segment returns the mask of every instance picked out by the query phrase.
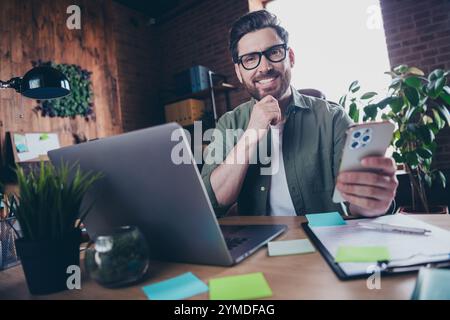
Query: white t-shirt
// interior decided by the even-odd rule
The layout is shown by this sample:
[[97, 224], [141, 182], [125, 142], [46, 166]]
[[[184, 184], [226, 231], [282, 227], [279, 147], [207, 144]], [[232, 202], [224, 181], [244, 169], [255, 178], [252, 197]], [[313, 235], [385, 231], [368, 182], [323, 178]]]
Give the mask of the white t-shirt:
[[295, 210], [289, 191], [286, 176], [284, 165], [282, 149], [282, 140], [284, 125], [284, 121], [274, 126], [270, 125], [272, 134], [271, 139], [271, 167], [272, 171], [271, 180], [271, 184], [269, 194], [269, 212], [271, 216], [296, 216]]

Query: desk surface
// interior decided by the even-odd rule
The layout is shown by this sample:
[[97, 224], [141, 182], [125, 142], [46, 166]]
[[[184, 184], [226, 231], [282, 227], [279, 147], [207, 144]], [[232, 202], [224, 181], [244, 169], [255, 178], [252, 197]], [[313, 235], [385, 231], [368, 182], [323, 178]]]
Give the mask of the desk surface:
[[[273, 292], [273, 299], [409, 299], [415, 283], [416, 274], [406, 274], [381, 278], [381, 289], [368, 290], [366, 286], [366, 279], [346, 281], [340, 281], [318, 252], [310, 254], [274, 257], [267, 257], [267, 249], [263, 248], [239, 264], [230, 268], [224, 267], [158, 262], [151, 262], [149, 279], [137, 285], [120, 289], [106, 289], [86, 277], [82, 268], [82, 289], [62, 292], [45, 296], [33, 296], [29, 295], [21, 266], [14, 267], [0, 272], [0, 299], [143, 299], [147, 299], [141, 289], [141, 286], [162, 280], [190, 271], [207, 283], [209, 279], [224, 276], [255, 272], [263, 272]], [[305, 238], [306, 236], [299, 224], [305, 221], [305, 217], [231, 217], [220, 220], [224, 224], [263, 224], [278, 223], [287, 224], [289, 229], [276, 240], [285, 240]], [[450, 215], [418, 215], [413, 217], [446, 229], [450, 230]], [[194, 299], [208, 299], [208, 293], [194, 296]]]

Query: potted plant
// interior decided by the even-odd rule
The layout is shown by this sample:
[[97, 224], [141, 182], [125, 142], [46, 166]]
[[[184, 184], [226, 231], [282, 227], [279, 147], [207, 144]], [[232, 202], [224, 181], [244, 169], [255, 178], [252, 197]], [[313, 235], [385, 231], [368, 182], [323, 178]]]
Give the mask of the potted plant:
[[18, 254], [21, 260], [29, 291], [33, 294], [47, 294], [67, 289], [67, 268], [71, 265], [79, 265], [79, 248], [81, 237], [80, 225], [93, 205], [87, 207], [82, 213], [80, 209], [83, 197], [95, 181], [100, 178], [100, 174], [82, 173], [79, 167], [62, 164], [59, 168], [55, 168], [52, 164], [41, 162], [39, 173], [32, 170], [26, 174], [21, 167], [16, 170], [18, 179], [19, 193], [15, 195], [17, 202], [14, 214], [20, 224], [19, 237], [15, 243]]
[[434, 70], [427, 76], [418, 68], [401, 65], [386, 73], [391, 76], [392, 80], [388, 88], [387, 96], [379, 101], [377, 92], [367, 92], [361, 95], [357, 93], [360, 89], [359, 81], [354, 81], [350, 86], [347, 94], [340, 98], [340, 104], [345, 107], [349, 115], [355, 122], [376, 120], [381, 113], [381, 119], [392, 121], [396, 126], [391, 145], [394, 149], [393, 156], [397, 164], [402, 165], [408, 175], [411, 187], [411, 195], [412, 203], [411, 207], [400, 209], [400, 211], [412, 213], [424, 212], [429, 213], [448, 212], [448, 207], [431, 207], [428, 201], [425, 186], [430, 187], [435, 179], [439, 179], [444, 189], [446, 184], [446, 178], [444, 174], [432, 166], [432, 160], [437, 147], [435, 140], [436, 134], [446, 126], [450, 126], [450, 114], [448, 108], [450, 104], [450, 87], [446, 85], [450, 72], [439, 69]]

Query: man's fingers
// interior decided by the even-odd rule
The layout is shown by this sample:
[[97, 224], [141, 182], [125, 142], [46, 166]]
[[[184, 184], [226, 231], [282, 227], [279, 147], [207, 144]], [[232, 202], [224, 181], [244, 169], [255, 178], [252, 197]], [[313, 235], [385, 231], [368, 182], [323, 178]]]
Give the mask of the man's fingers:
[[258, 102], [266, 102], [273, 101], [277, 101], [273, 96], [269, 95], [268, 95], [264, 97]]
[[280, 109], [279, 105], [277, 101], [273, 102], [266, 102], [260, 105], [260, 107], [268, 111], [273, 111], [280, 110]]
[[345, 184], [352, 184], [372, 186], [376, 186], [382, 188], [392, 188], [398, 185], [397, 179], [393, 176], [394, 177], [368, 172], [353, 172], [349, 171], [347, 172], [343, 172], [339, 174], [338, 178], [338, 182]]
[[338, 190], [342, 193], [347, 193], [352, 195], [365, 197], [372, 198], [380, 200], [390, 200], [395, 197], [395, 190], [363, 185], [348, 184], [338, 183]]
[[395, 162], [392, 158], [384, 157], [365, 157], [361, 162], [361, 163], [364, 167], [378, 169], [382, 170], [385, 174], [390, 175], [394, 175], [396, 170]]
[[271, 117], [271, 122], [269, 122], [273, 125], [275, 125], [281, 121], [281, 112], [279, 111], [268, 111], [268, 113]]
[[356, 206], [372, 212], [384, 212], [387, 210], [395, 196], [396, 190], [398, 185], [398, 181], [395, 175], [396, 168], [393, 159], [385, 157], [366, 157], [361, 162], [364, 167], [374, 169], [379, 172], [368, 172], [350, 171], [339, 173], [337, 180], [337, 187], [345, 200]]
[[340, 194], [344, 197], [344, 199], [350, 203], [363, 208], [371, 210], [372, 209], [376, 209], [380, 208], [383, 204], [383, 201], [382, 201], [378, 199], [366, 197], [362, 197], [349, 193], [344, 193], [346, 192]]

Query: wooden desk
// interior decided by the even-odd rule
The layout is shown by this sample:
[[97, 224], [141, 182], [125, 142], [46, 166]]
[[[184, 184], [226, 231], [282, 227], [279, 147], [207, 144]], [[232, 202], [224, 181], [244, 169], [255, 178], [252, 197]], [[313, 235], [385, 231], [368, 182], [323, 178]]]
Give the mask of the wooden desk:
[[[381, 289], [368, 290], [366, 286], [366, 280], [340, 281], [333, 272], [318, 252], [312, 254], [274, 257], [267, 257], [267, 249], [263, 248], [236, 266], [230, 268], [198, 265], [152, 262], [150, 269], [150, 277], [145, 281], [135, 286], [119, 289], [105, 289], [86, 277], [82, 270], [82, 289], [62, 292], [46, 296], [32, 296], [28, 292], [21, 266], [16, 267], [0, 272], [0, 299], [147, 299], [141, 290], [142, 286], [190, 271], [206, 282], [212, 278], [254, 272], [263, 272], [273, 292], [273, 299], [409, 299], [415, 283], [416, 274], [406, 274], [381, 278]], [[305, 221], [305, 217], [231, 217], [220, 220], [224, 224], [259, 224], [280, 223], [287, 224], [290, 228], [276, 240], [285, 240], [305, 238], [305, 234], [299, 223]], [[446, 229], [450, 229], [450, 215], [418, 215], [413, 217]], [[208, 294], [203, 294], [194, 297], [194, 299], [208, 299]]]

